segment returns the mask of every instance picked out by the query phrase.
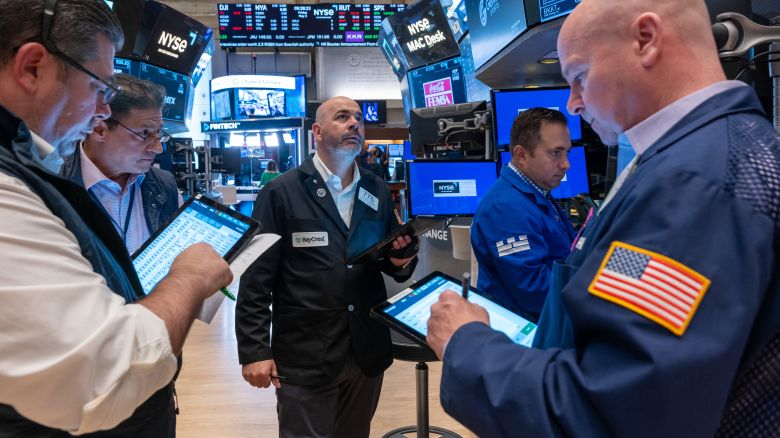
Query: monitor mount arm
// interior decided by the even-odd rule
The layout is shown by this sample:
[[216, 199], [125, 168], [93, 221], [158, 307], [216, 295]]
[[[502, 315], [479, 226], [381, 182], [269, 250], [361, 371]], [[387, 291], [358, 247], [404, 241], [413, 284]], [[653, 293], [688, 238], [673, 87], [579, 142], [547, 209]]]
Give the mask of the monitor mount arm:
[[491, 132], [492, 122], [492, 116], [490, 111], [475, 112], [475, 116], [459, 122], [453, 121], [452, 119], [444, 118], [439, 119], [437, 123], [439, 129], [438, 133], [440, 137], [448, 136], [453, 133], [459, 131], [473, 131], [485, 133], [485, 159], [493, 159], [492, 144], [492, 136]]
[[720, 57], [724, 59], [742, 56], [755, 46], [763, 44], [770, 44], [768, 57], [769, 65], [769, 74], [773, 81], [774, 113], [773, 124], [776, 130], [780, 131], [780, 16], [773, 20], [774, 24], [770, 26], [761, 25], [740, 14], [732, 12], [719, 14], [716, 18], [717, 22], [712, 27]]

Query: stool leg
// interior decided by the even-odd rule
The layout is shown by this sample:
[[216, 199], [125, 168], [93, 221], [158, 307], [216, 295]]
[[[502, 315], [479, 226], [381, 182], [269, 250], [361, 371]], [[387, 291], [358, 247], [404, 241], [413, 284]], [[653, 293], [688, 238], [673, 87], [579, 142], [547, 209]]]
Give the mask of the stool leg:
[[428, 438], [429, 434], [428, 400], [428, 368], [426, 362], [418, 362], [416, 366], [416, 384], [417, 406], [417, 438]]

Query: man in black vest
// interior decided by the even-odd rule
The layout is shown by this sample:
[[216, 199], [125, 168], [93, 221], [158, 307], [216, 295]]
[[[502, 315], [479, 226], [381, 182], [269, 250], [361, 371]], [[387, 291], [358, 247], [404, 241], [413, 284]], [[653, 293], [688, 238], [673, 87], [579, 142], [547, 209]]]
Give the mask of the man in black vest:
[[141, 287], [125, 248], [111, 224], [82, 187], [57, 175], [62, 155], [89, 132], [96, 121], [110, 117], [109, 102], [118, 90], [113, 84], [113, 55], [124, 39], [118, 22], [104, 2], [89, 0], [1, 0], [0, 5], [0, 255], [3, 267], [0, 279], [0, 436], [65, 437], [76, 434], [105, 437], [164, 436], [168, 433], [146, 415], [150, 411], [169, 409], [169, 399], [149, 397], [171, 381], [186, 334], [203, 300], [232, 280], [227, 264], [207, 244], [194, 245], [177, 258], [166, 277], [149, 296], [140, 301]]
[[165, 89], [154, 83], [124, 74], [117, 74], [114, 83], [123, 91], [110, 102], [111, 118], [97, 121], [92, 131], [71, 156], [65, 158], [62, 174], [85, 187], [96, 202], [101, 206], [124, 241], [130, 254], [134, 253], [146, 240], [172, 217], [181, 203], [174, 176], [169, 172], [152, 166], [155, 156], [163, 151], [162, 143], [171, 138], [163, 129], [162, 114], [165, 96]]
[[387, 298], [382, 272], [401, 282], [410, 277], [416, 262], [413, 252], [401, 253], [411, 242], [410, 236], [400, 236], [393, 244], [398, 257], [371, 263], [351, 265], [347, 262], [399, 226], [387, 185], [378, 177], [355, 163], [355, 158], [363, 145], [365, 133], [361, 109], [352, 99], [337, 97], [325, 102], [318, 108], [313, 128], [318, 150], [298, 167], [288, 171], [265, 186], [255, 202], [253, 215], [262, 222], [265, 231], [282, 235], [281, 241], [260, 257], [242, 277], [236, 311], [236, 328], [240, 361], [245, 380], [255, 387], [276, 386], [281, 437], [367, 437], [380, 394], [383, 372], [392, 362], [389, 330], [369, 317], [369, 308]]

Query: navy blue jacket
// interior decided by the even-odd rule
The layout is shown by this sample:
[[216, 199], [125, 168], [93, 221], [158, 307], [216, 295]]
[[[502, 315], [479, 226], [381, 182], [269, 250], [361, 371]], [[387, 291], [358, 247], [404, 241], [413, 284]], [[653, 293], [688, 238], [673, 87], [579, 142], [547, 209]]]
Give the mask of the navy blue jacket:
[[506, 307], [538, 318], [548, 291], [553, 261], [566, 260], [575, 234], [570, 222], [557, 205], [546, 199], [533, 187], [509, 167], [505, 165], [498, 180], [485, 195], [478, 208], [471, 229], [471, 242], [479, 267], [477, 287], [494, 298], [496, 302]]
[[[712, 437], [718, 428], [735, 381], [758, 363], [753, 361], [780, 327], [780, 232], [777, 219], [780, 214], [780, 138], [765, 117], [753, 91], [746, 87], [721, 93], [703, 103], [642, 154], [637, 167], [611, 202], [588, 226], [569, 259], [555, 270], [567, 279], [556, 279], [544, 309], [535, 349], [514, 346], [507, 337], [478, 323], [467, 324], [456, 332], [446, 348], [440, 397], [446, 411], [481, 436], [531, 436]], [[634, 311], [588, 292], [612, 242], [624, 242], [668, 257], [694, 270], [712, 281], [685, 331], [680, 336]], [[759, 410], [766, 407], [756, 403], [745, 410]]]

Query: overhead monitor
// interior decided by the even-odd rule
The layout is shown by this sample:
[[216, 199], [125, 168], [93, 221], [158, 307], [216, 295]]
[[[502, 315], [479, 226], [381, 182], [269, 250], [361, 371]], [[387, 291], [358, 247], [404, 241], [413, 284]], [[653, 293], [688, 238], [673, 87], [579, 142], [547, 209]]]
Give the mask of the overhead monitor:
[[539, 107], [551, 108], [563, 112], [567, 119], [568, 127], [572, 141], [577, 141], [582, 139], [581, 117], [577, 115], [570, 115], [566, 109], [570, 93], [569, 88], [548, 88], [542, 89], [497, 90], [492, 92], [493, 117], [495, 130], [496, 147], [509, 147], [511, 127], [518, 114], [528, 108]]
[[212, 120], [237, 120], [288, 117], [305, 117], [306, 100], [305, 89], [305, 76], [240, 75], [217, 77], [211, 81], [211, 114]]
[[491, 99], [491, 88], [476, 78], [476, 76], [471, 43], [471, 37], [468, 33], [460, 40], [461, 60], [465, 80], [466, 96], [467, 101], [479, 101], [483, 100], [487, 101]]
[[384, 20], [379, 31], [378, 41], [378, 45], [382, 53], [399, 81], [404, 79], [409, 69], [409, 65], [396, 37], [389, 20]]
[[418, 108], [411, 111], [410, 135], [411, 139], [412, 153], [418, 156], [455, 149], [462, 152], [476, 150], [484, 150], [484, 144], [485, 136], [484, 132], [455, 129], [443, 135], [439, 135], [439, 119], [448, 119], [454, 122], [462, 122], [467, 119], [473, 119], [476, 112], [486, 111], [487, 107], [485, 101], [459, 104], [433, 108]]
[[497, 179], [498, 170], [496, 161], [472, 161], [468, 160], [454, 161], [433, 160], [429, 161], [416, 160], [407, 163], [407, 191], [409, 198], [409, 217], [420, 215], [473, 216], [479, 204], [487, 192]]
[[113, 10], [120, 20], [125, 37], [125, 45], [117, 52], [117, 56], [141, 61], [185, 75], [190, 76], [200, 60], [202, 54], [214, 37], [211, 29], [190, 17], [168, 6], [153, 0], [125, 0], [115, 2]]
[[458, 56], [459, 52], [458, 44], [453, 35], [443, 8], [438, 1], [427, 1], [423, 0], [416, 3], [405, 10], [387, 19], [397, 40], [398, 44], [408, 63], [408, 68], [412, 69], [445, 59]]
[[450, 105], [467, 102], [466, 95], [465, 78], [462, 66], [462, 59], [458, 57], [410, 71], [408, 75], [408, 81], [409, 91], [413, 108], [425, 108]]
[[165, 105], [163, 112], [163, 119], [178, 122], [185, 122], [189, 114], [188, 107], [191, 103], [191, 99], [188, 99], [190, 91], [189, 78], [185, 75], [173, 71], [141, 62], [139, 66], [138, 78], [150, 81], [163, 86], [166, 90]]
[[530, 3], [537, 3], [537, 7], [539, 12], [540, 22], [546, 22], [569, 14], [582, 0], [535, 0]]
[[368, 125], [385, 124], [387, 121], [387, 109], [385, 100], [357, 100], [358, 105], [360, 106], [363, 113], [363, 118], [364, 124]]
[[217, 7], [219, 26], [219, 39], [221, 47], [261, 47], [366, 46], [376, 46], [382, 20], [406, 9], [406, 4], [361, 4], [339, 3], [299, 4], [259, 4], [241, 3], [233, 4], [219, 3]]
[[523, 32], [527, 29], [527, 25], [524, 0], [464, 0], [469, 21], [469, 30], [475, 67], [477, 70]]

